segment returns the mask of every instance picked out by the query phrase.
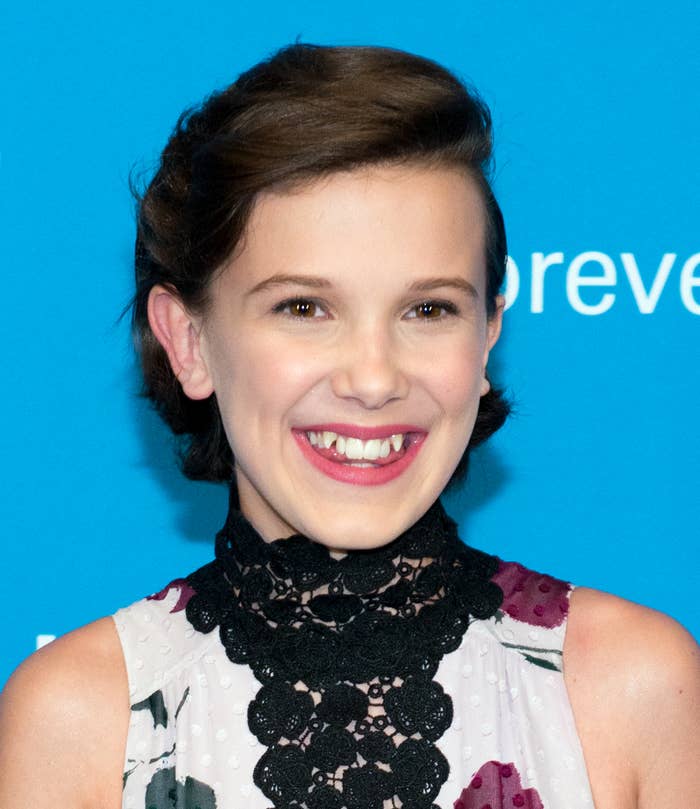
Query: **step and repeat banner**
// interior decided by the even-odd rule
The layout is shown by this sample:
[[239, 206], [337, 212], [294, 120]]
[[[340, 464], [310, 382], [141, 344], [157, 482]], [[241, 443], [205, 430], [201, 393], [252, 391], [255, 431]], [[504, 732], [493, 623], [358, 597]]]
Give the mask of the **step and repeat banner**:
[[13, 5], [0, 22], [3, 109], [0, 136], [2, 260], [2, 505], [3, 611], [0, 635], [0, 684], [37, 645], [142, 597], [209, 560], [226, 507], [226, 492], [215, 485], [188, 483], [177, 470], [172, 439], [141, 397], [125, 309], [132, 293], [133, 208], [128, 181], [148, 177], [179, 112], [277, 48], [297, 39], [324, 44], [377, 44], [402, 48], [436, 59], [476, 86], [493, 111], [496, 141], [495, 186], [507, 221], [509, 251], [504, 336], [492, 357], [491, 374], [513, 400], [514, 414], [502, 432], [474, 455], [467, 482], [445, 498], [467, 542], [499, 556], [666, 611], [700, 635], [697, 548], [700, 513], [700, 234], [698, 210], [700, 178], [700, 65], [697, 44], [700, 10], [691, 2], [624, 4], [592, 0], [582, 12], [560, 2], [332, 2], [244, 4], [235, 2], [98, 4], [68, 1]]

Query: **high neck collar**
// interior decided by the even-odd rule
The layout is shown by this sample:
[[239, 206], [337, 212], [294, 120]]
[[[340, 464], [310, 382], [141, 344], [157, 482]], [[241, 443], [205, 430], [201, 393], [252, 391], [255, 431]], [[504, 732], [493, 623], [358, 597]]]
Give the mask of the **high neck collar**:
[[234, 492], [225, 525], [216, 537], [216, 560], [229, 593], [233, 591], [239, 606], [267, 622], [272, 627], [280, 625], [295, 629], [313, 624], [337, 631], [366, 611], [371, 612], [376, 620], [411, 619], [424, 610], [431, 614], [435, 607], [457, 609], [461, 614], [480, 618], [492, 615], [500, 604], [501, 592], [489, 581], [495, 571], [493, 559], [465, 546], [459, 538], [456, 525], [437, 500], [419, 520], [391, 542], [375, 549], [350, 551], [337, 559], [326, 547], [299, 534], [267, 542], [241, 513]]
[[456, 525], [438, 501], [414, 524], [391, 542], [374, 549], [350, 550], [339, 556], [334, 556], [328, 548], [299, 534], [267, 542], [237, 508], [237, 501], [233, 497], [225, 525], [216, 537], [216, 558], [236, 580], [239, 574], [252, 568], [271, 568], [278, 578], [289, 579], [297, 587], [306, 585], [307, 590], [319, 589], [339, 580], [347, 580], [353, 593], [364, 596], [370, 596], [390, 582], [389, 570], [392, 560], [403, 560], [405, 566], [422, 568], [435, 562], [449, 563], [463, 546], [458, 536]]
[[299, 535], [267, 543], [237, 510], [235, 499], [224, 527], [217, 537], [216, 560], [187, 579], [194, 592], [185, 611], [195, 631], [210, 632], [216, 627], [227, 655], [233, 663], [250, 667], [262, 686], [247, 708], [250, 732], [267, 748], [254, 770], [254, 781], [277, 809], [341, 807], [362, 809], [398, 796], [401, 806], [430, 806], [449, 775], [449, 765], [436, 744], [453, 720], [452, 700], [433, 678], [444, 655], [458, 648], [472, 619], [494, 616], [504, 596], [492, 580], [498, 561], [461, 543], [454, 524], [438, 503], [394, 541], [378, 549], [350, 551], [338, 560], [323, 546]]

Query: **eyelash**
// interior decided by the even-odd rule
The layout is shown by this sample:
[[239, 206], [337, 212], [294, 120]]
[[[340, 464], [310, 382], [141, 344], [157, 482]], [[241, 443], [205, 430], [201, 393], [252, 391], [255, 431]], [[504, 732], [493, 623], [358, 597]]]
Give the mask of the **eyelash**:
[[[453, 302], [449, 301], [436, 300], [429, 299], [420, 302], [412, 306], [409, 311], [416, 314], [414, 319], [420, 319], [428, 321], [435, 320], [441, 320], [447, 317], [455, 316], [459, 314], [459, 309]], [[438, 317], [423, 316], [423, 317], [418, 316], [417, 311], [423, 307], [433, 309], [440, 309], [444, 312]]]
[[[459, 309], [454, 303], [450, 301], [428, 299], [412, 305], [408, 310], [411, 316], [407, 319], [413, 319], [429, 321], [436, 321], [459, 314]], [[327, 306], [320, 301], [303, 297], [296, 297], [283, 300], [273, 307], [272, 312], [286, 316], [294, 320], [304, 320], [325, 319], [314, 315], [308, 316], [292, 313], [291, 307], [296, 306], [316, 307], [323, 310]], [[421, 307], [440, 310], [444, 313], [437, 317], [423, 316], [417, 315]]]
[[305, 305], [324, 309], [325, 305], [321, 302], [310, 298], [298, 297], [283, 300], [274, 306], [272, 310], [274, 314], [281, 314], [295, 320], [299, 320], [306, 319], [310, 320], [323, 318], [311, 316], [309, 318], [299, 314], [293, 314], [289, 309], [295, 305]]

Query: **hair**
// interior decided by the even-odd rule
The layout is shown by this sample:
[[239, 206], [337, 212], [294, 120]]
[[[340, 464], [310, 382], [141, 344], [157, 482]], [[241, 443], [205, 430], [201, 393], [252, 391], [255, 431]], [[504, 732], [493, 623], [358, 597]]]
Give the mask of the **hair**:
[[[468, 90], [452, 73], [430, 60], [397, 50], [375, 47], [330, 47], [294, 43], [242, 74], [234, 83], [181, 115], [161, 156], [156, 174], [137, 203], [137, 232], [135, 252], [136, 291], [133, 303], [133, 330], [142, 365], [145, 394], [181, 442], [182, 471], [191, 479], [231, 482], [235, 462], [225, 433], [214, 393], [206, 400], [190, 400], [183, 392], [164, 351], [150, 328], [147, 313], [148, 294], [155, 284], [174, 289], [191, 312], [205, 313], [212, 279], [240, 243], [259, 193], [272, 189], [289, 188], [329, 174], [375, 164], [413, 163], [461, 168], [474, 180], [481, 192], [486, 212], [486, 307], [489, 318], [494, 315], [506, 268], [506, 238], [502, 215], [489, 181], [492, 151], [492, 132], [490, 112], [475, 92]], [[481, 398], [473, 434], [452, 479], [465, 475], [470, 450], [502, 426], [510, 409], [501, 392], [493, 388]]]

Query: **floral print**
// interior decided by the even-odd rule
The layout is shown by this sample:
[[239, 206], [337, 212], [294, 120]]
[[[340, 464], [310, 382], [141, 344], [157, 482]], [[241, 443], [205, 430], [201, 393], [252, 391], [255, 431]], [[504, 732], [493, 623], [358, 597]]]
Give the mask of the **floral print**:
[[536, 788], [523, 789], [521, 778], [514, 764], [495, 761], [489, 761], [481, 767], [472, 779], [468, 787], [463, 790], [461, 795], [454, 803], [454, 809], [515, 809], [545, 809]]
[[[131, 713], [149, 710], [153, 723], [154, 735], [160, 725], [164, 730], [168, 728], [170, 718], [162, 690], [157, 690], [145, 699], [131, 705]], [[177, 744], [173, 742], [171, 747], [163, 743], [157, 756], [137, 759], [132, 757], [127, 758], [127, 767], [123, 775], [123, 785], [125, 786], [130, 777], [144, 766], [148, 767], [159, 762], [165, 762], [176, 753]], [[189, 697], [191, 688], [187, 687], [182, 695], [174, 712], [175, 721]], [[157, 777], [162, 779], [166, 777], [158, 774], [166, 771], [165, 767], [155, 773], [152, 784]], [[152, 803], [153, 809], [160, 809], [168, 804]], [[185, 806], [190, 809], [190, 804], [183, 804], [177, 803], [178, 809]], [[149, 809], [150, 805], [147, 801], [145, 809]], [[163, 781], [156, 781], [156, 786]], [[205, 809], [204, 803], [201, 809]], [[180, 785], [176, 788], [180, 790]]]
[[179, 590], [179, 596], [177, 601], [170, 611], [170, 613], [175, 613], [184, 610], [191, 597], [196, 593], [191, 587], [185, 578], [179, 578], [172, 581], [164, 588], [160, 591], [152, 595], [147, 597], [147, 600], [164, 600], [172, 589]]
[[540, 627], [553, 628], [561, 625], [567, 617], [569, 608], [568, 595], [571, 587], [568, 583], [528, 569], [517, 563], [501, 561], [497, 572], [491, 580], [503, 590], [504, 598], [501, 609], [515, 620]]
[[[592, 809], [593, 803], [560, 671], [570, 585], [493, 557], [475, 589], [474, 575], [460, 576], [453, 591], [458, 605], [471, 603], [468, 633], [460, 622], [443, 638], [446, 622], [432, 612], [445, 599], [444, 576], [434, 565], [392, 564], [393, 579], [381, 563], [366, 569], [354, 558], [343, 567], [343, 587], [319, 584], [300, 602], [281, 590], [278, 579], [284, 571], [297, 589], [309, 590], [307, 561], [317, 563], [320, 550], [296, 539], [293, 557], [281, 559], [276, 579], [252, 570], [235, 588], [258, 620], [221, 627], [219, 605], [202, 581], [207, 570], [221, 564], [217, 560], [186, 579], [174, 579], [162, 590], [115, 615], [129, 674], [132, 713], [124, 772], [123, 809], [223, 809], [227, 807], [306, 809], [382, 809], [390, 803], [410, 809]], [[291, 677], [276, 677], [263, 665], [255, 677], [264, 617], [285, 630], [299, 615], [299, 602], [305, 607], [304, 623], [322, 630], [341, 624], [353, 638], [354, 654], [339, 656], [352, 672], [364, 666], [388, 666], [387, 674], [362, 681], [332, 676], [338, 643], [313, 643], [297, 661], [307, 675], [322, 674], [312, 694]], [[423, 612], [429, 618], [429, 641], [440, 644], [440, 666], [407, 666], [422, 645], [415, 632], [404, 632], [387, 647], [387, 626], [398, 614], [412, 625]], [[295, 648], [281, 632], [281, 666], [286, 672]], [[237, 532], [238, 551], [254, 556], [259, 546]], [[378, 586], [377, 605], [367, 609], [365, 588]], [[249, 650], [253, 657], [233, 660], [230, 653]], [[231, 570], [225, 600], [231, 604]]]
[[153, 727], [155, 728], [160, 725], [167, 729], [168, 721], [168, 712], [164, 700], [163, 694], [161, 690], [157, 690], [146, 699], [131, 705], [131, 711], [150, 710], [153, 720]]
[[145, 800], [145, 809], [216, 809], [217, 805], [215, 795], [211, 787], [189, 776], [182, 781], [177, 781], [174, 767], [159, 769], [153, 776], [146, 789]]

